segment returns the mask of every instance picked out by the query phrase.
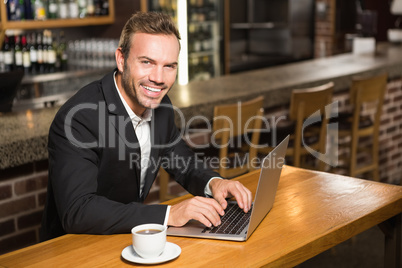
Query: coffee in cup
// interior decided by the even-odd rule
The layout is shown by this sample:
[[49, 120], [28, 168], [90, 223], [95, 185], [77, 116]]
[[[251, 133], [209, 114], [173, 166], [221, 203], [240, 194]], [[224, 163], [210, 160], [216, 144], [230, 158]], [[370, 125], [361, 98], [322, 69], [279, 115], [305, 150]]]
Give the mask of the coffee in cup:
[[135, 233], [140, 234], [148, 235], [155, 234], [163, 231], [156, 229], [143, 229], [145, 230], [140, 230]]
[[163, 225], [159, 224], [143, 224], [135, 227], [131, 229], [132, 237], [133, 248], [138, 255], [143, 258], [153, 258], [157, 257], [162, 254], [166, 244], [166, 233], [167, 227]]

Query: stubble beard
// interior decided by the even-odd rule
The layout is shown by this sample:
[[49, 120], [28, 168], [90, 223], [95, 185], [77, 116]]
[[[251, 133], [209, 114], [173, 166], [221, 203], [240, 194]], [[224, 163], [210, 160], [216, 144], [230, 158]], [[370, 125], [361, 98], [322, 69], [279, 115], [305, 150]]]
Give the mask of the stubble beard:
[[133, 101], [134, 105], [137, 105], [145, 109], [153, 109], [157, 108], [160, 104], [161, 100], [157, 101], [157, 103], [154, 103], [150, 101], [149, 103], [145, 102], [148, 100], [152, 100], [153, 99], [146, 96], [145, 95], [143, 101], [140, 100], [139, 95], [141, 89], [136, 87], [134, 80], [135, 79], [131, 79], [130, 73], [130, 68], [125, 62], [124, 65], [124, 70], [122, 76], [122, 83], [123, 89], [127, 96]]

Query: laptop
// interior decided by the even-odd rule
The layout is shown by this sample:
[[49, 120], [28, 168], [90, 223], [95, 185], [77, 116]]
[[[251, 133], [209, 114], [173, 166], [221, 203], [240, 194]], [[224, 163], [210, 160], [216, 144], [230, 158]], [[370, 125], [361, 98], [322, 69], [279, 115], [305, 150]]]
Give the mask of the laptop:
[[[229, 201], [228, 206], [225, 210], [225, 214], [221, 219], [221, 225], [209, 228], [195, 220], [191, 220], [185, 225], [181, 227], [169, 227], [167, 230], [167, 235], [174, 236], [178, 236], [215, 239], [237, 241], [245, 241], [249, 238], [260, 223], [266, 216], [273, 206], [276, 193], [280, 177], [289, 140], [289, 135], [284, 140], [269, 153], [263, 160], [257, 188], [252, 208], [248, 213], [244, 213], [244, 211], [238, 207], [236, 201]], [[229, 220], [229, 223], [225, 223], [225, 220]], [[230, 215], [233, 213], [238, 215]]]

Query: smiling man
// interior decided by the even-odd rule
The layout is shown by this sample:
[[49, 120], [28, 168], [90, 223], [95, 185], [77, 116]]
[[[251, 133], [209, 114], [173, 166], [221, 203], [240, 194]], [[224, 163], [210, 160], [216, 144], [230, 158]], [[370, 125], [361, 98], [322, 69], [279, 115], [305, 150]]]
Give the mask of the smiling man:
[[[48, 148], [49, 154], [49, 177], [47, 201], [42, 221], [41, 240], [46, 240], [68, 233], [109, 234], [130, 232], [131, 228], [139, 224], [148, 223], [157, 223], [174, 226], [182, 226], [191, 219], [198, 220], [207, 226], [220, 225], [220, 218], [227, 204], [225, 198], [234, 196], [246, 213], [250, 208], [252, 199], [251, 192], [238, 182], [222, 179], [218, 174], [198, 163], [193, 153], [182, 140], [175, 124], [173, 108], [167, 94], [175, 82], [180, 48], [180, 36], [174, 24], [168, 16], [160, 13], [144, 13], [140, 12], [133, 15], [127, 22], [122, 31], [118, 48], [115, 53], [117, 68], [103, 78], [84, 87], [60, 108], [50, 128]], [[162, 162], [165, 169], [187, 190], [195, 197], [172, 206], [143, 204], [156, 177]]]
[[119, 48], [116, 52], [117, 63], [119, 72], [116, 76], [116, 82], [121, 94], [135, 114], [142, 116], [147, 108], [157, 108], [174, 83], [177, 71], [177, 61], [180, 49], [177, 37], [174, 35], [158, 35], [138, 32], [132, 36], [131, 45], [132, 49], [128, 51], [124, 48]]

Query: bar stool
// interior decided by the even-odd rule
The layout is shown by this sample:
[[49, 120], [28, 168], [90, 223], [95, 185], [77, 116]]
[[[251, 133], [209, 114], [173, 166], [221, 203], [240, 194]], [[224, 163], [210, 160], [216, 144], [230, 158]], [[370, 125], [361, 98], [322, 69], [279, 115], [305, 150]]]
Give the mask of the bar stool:
[[248, 172], [257, 168], [254, 163], [257, 155], [257, 148], [263, 116], [263, 104], [264, 98], [260, 96], [246, 102], [226, 105], [215, 106], [214, 110], [213, 129], [213, 133], [211, 139], [211, 145], [219, 150], [214, 155], [219, 155], [219, 167], [214, 169], [223, 177], [228, 178], [232, 178]]
[[[319, 153], [325, 153], [326, 149], [326, 133], [330, 112], [325, 107], [331, 103], [334, 85], [333, 81], [319, 86], [302, 89], [296, 89], [292, 91], [288, 119], [278, 121], [275, 125], [270, 128], [269, 132], [265, 131], [261, 132], [260, 144], [267, 145], [257, 151], [265, 155], [274, 149], [276, 145], [288, 135], [291, 137], [286, 154], [287, 158], [292, 161], [292, 165], [299, 167], [306, 167], [321, 170], [325, 170], [325, 163], [322, 161], [318, 161], [318, 164], [308, 165], [305, 158], [313, 152], [317, 158]], [[312, 125], [308, 122], [314, 122]]]
[[[357, 77], [353, 78], [349, 93], [350, 103], [352, 107], [352, 111], [339, 114], [339, 138], [343, 139], [346, 137], [350, 139], [346, 144], [350, 151], [348, 156], [344, 158], [346, 166], [348, 170], [348, 175], [354, 177], [371, 171], [374, 180], [379, 182], [379, 134], [380, 120], [387, 82], [387, 74], [385, 73], [371, 77]], [[372, 161], [367, 161], [358, 165], [358, 158], [368, 154]], [[371, 138], [371, 145], [366, 143], [360, 147], [359, 140], [367, 137]], [[367, 114], [367, 110], [372, 110], [371, 114]]]

